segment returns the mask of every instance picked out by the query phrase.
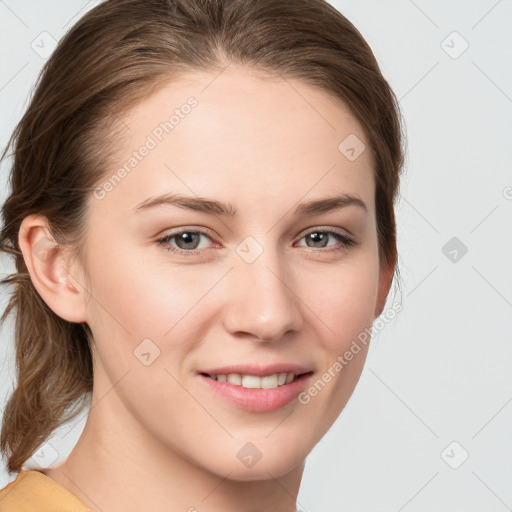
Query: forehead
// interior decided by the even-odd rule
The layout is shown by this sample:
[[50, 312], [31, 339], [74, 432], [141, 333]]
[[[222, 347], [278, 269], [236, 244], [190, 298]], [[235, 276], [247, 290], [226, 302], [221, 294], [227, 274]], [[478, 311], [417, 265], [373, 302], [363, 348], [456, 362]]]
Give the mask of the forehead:
[[[273, 208], [274, 204], [282, 207], [283, 195], [296, 201], [303, 197], [310, 199], [330, 193], [351, 193], [360, 197], [373, 209], [374, 169], [369, 144], [361, 125], [342, 101], [327, 92], [293, 79], [261, 73], [245, 67], [231, 65], [221, 72], [191, 72], [165, 84], [121, 117], [125, 127], [123, 136], [111, 142], [118, 148], [116, 164], [107, 175], [122, 174], [108, 192], [108, 203], [126, 211], [134, 207], [145, 197], [164, 192], [172, 192], [216, 198], [234, 203], [259, 204], [260, 208]], [[239, 202], [232, 199], [235, 192]]]

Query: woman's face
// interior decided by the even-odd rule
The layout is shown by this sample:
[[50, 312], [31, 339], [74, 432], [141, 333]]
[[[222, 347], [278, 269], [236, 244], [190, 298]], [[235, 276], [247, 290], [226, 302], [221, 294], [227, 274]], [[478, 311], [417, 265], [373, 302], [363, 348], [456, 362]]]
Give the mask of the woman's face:
[[[298, 466], [335, 421], [352, 393], [365, 361], [368, 346], [357, 339], [381, 312], [389, 284], [389, 272], [379, 271], [372, 156], [362, 127], [343, 105], [323, 92], [297, 81], [263, 77], [233, 64], [220, 74], [194, 73], [167, 85], [124, 116], [126, 138], [118, 140], [118, 161], [89, 198], [87, 261], [90, 298], [85, 298], [88, 323], [94, 335], [95, 394], [116, 402], [115, 414], [99, 402], [96, 411], [105, 427], [120, 436], [127, 435], [164, 453], [174, 453], [200, 467], [235, 480], [257, 480], [280, 476]], [[306, 374], [287, 385], [286, 373]], [[205, 373], [234, 376], [213, 380]]]

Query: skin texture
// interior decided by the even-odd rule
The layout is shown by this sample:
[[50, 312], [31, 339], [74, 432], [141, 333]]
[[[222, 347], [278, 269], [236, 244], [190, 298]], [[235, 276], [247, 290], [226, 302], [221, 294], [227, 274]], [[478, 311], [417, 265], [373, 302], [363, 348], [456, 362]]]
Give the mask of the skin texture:
[[[18, 239], [34, 284], [46, 303], [64, 320], [88, 323], [93, 333], [94, 387], [91, 411], [82, 435], [65, 463], [45, 471], [95, 511], [107, 512], [196, 510], [201, 511], [293, 511], [307, 455], [332, 425], [350, 397], [362, 371], [367, 351], [365, 347], [306, 405], [296, 401], [272, 412], [247, 412], [232, 405], [206, 388], [196, 373], [202, 369], [233, 363], [269, 364], [283, 362], [303, 364], [315, 369], [311, 384], [321, 376], [382, 311], [391, 281], [391, 269], [379, 268], [375, 209], [373, 160], [367, 139], [358, 121], [338, 99], [298, 81], [267, 76], [234, 64], [221, 73], [195, 72], [173, 81], [122, 117], [128, 128], [119, 140], [118, 166], [110, 169], [110, 177], [169, 115], [194, 95], [199, 103], [102, 200], [90, 195], [87, 223], [87, 269], [90, 281], [65, 250], [57, 247], [44, 262], [33, 255], [32, 248], [42, 237], [52, 238], [42, 216], [26, 217]], [[136, 213], [137, 204], [165, 191], [231, 203], [238, 211], [235, 219], [164, 205]], [[316, 216], [295, 217], [293, 211], [299, 203], [345, 193], [357, 196], [366, 204], [368, 211], [352, 206]], [[177, 255], [155, 241], [177, 229], [184, 231], [209, 230], [192, 255]], [[354, 161], [349, 161], [337, 148], [349, 134], [355, 134], [368, 148]], [[352, 234], [357, 244], [345, 247], [331, 234], [323, 245], [307, 236], [314, 228]], [[256, 239], [263, 251], [253, 263], [247, 263], [235, 249], [248, 237]], [[161, 352], [150, 365], [145, 366], [133, 352], [148, 337]], [[250, 468], [242, 464], [236, 453], [249, 441], [261, 451], [261, 459]], [[174, 238], [167, 246], [182, 248]]]

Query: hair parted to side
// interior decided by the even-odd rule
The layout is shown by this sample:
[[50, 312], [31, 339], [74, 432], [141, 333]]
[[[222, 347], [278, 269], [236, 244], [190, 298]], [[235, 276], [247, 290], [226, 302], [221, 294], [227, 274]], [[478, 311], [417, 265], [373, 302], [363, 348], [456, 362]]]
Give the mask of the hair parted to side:
[[369, 140], [375, 163], [377, 229], [380, 265], [393, 265], [396, 276], [396, 233], [394, 209], [404, 157], [403, 134], [398, 101], [380, 71], [372, 51], [357, 29], [338, 11], [324, 0], [109, 0], [96, 6], [77, 22], [63, 38], [40, 72], [29, 106], [10, 137], [1, 159], [13, 148], [9, 180], [12, 190], [2, 208], [1, 250], [13, 256], [17, 271], [0, 282], [14, 286], [1, 321], [14, 312], [17, 384], [6, 405], [1, 432], [1, 450], [7, 457], [9, 471], [20, 471], [26, 461], [59, 425], [76, 416], [86, 404], [83, 400], [93, 389], [93, 370], [90, 345], [92, 334], [87, 324], [64, 321], [47, 306], [34, 287], [17, 242], [22, 219], [33, 213], [45, 216], [57, 244], [70, 246], [75, 257], [85, 266], [84, 238], [87, 199], [102, 178], [112, 172], [116, 117], [171, 80], [194, 70], [222, 71], [229, 63], [243, 64], [262, 71], [297, 79], [328, 92], [346, 103], [362, 125]]

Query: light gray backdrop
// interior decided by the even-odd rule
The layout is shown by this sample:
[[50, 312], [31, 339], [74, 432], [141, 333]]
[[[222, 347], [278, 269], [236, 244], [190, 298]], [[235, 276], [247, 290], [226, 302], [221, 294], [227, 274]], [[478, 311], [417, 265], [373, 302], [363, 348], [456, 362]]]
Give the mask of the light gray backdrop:
[[[433, 1], [421, 0], [331, 0], [332, 4], [352, 21], [371, 45], [384, 73], [399, 98], [405, 118], [408, 137], [407, 167], [397, 208], [400, 263], [404, 285], [401, 313], [374, 337], [365, 369], [353, 396], [336, 423], [308, 458], [298, 503], [308, 512], [373, 511], [512, 511], [512, 269], [512, 153], [512, 0]], [[98, 2], [81, 0], [0, 0], [0, 141], [2, 148], [26, 105], [30, 90], [55, 40], [59, 40], [72, 23]], [[48, 445], [31, 459], [27, 467], [59, 462], [65, 458], [80, 435], [85, 416], [81, 420], [58, 430]], [[13, 387], [12, 321], [1, 329], [0, 356], [1, 406]], [[6, 164], [1, 169], [1, 201], [6, 197]], [[15, 478], [1, 466], [0, 488]], [[0, 260], [2, 275], [15, 269], [8, 260]], [[7, 295], [3, 289], [0, 299], [5, 306]]]

